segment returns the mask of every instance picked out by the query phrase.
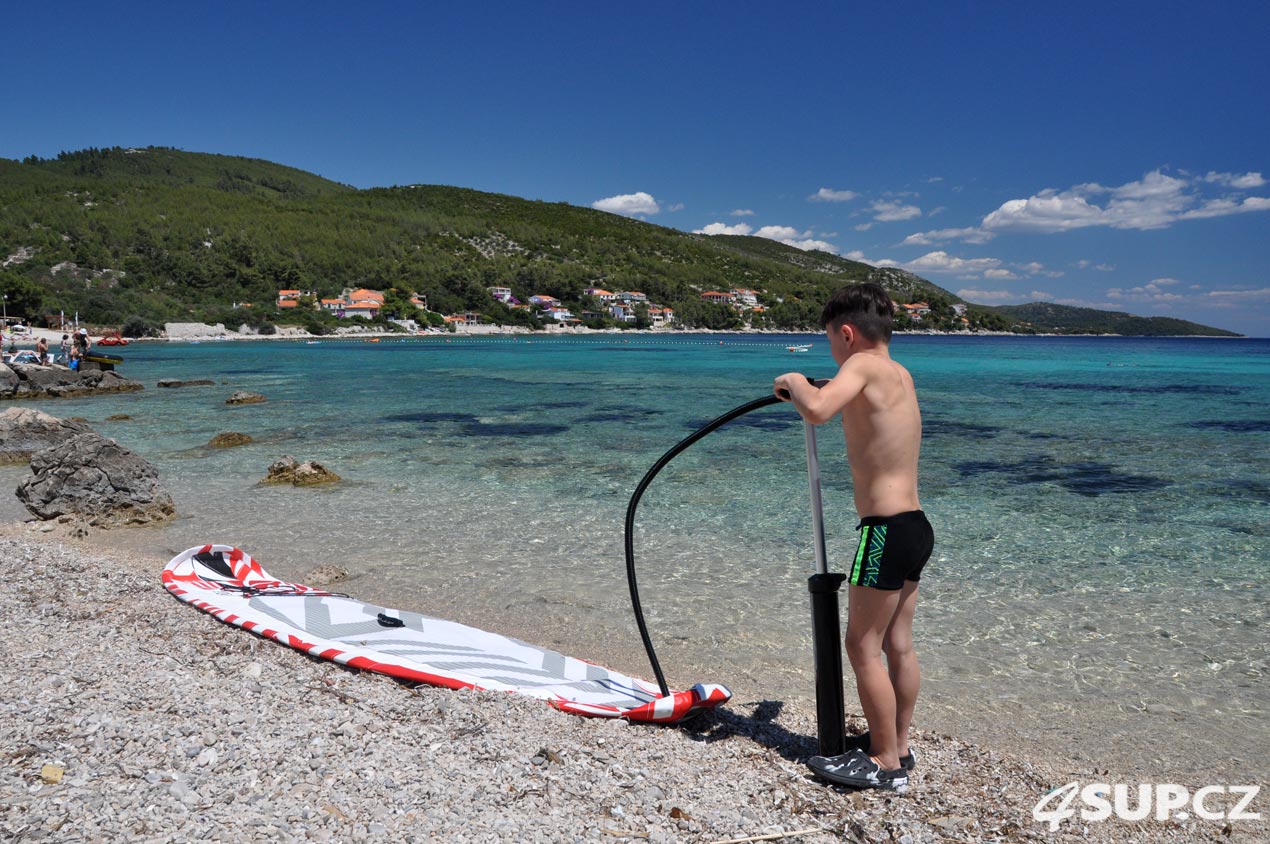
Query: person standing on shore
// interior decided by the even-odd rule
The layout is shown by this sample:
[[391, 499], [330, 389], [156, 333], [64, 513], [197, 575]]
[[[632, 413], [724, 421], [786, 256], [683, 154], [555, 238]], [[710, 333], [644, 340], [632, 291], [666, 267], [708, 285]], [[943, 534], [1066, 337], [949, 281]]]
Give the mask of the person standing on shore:
[[920, 576], [933, 551], [934, 533], [920, 506], [917, 489], [921, 420], [914, 383], [908, 371], [890, 357], [889, 346], [895, 307], [883, 287], [872, 283], [845, 286], [833, 293], [821, 316], [839, 372], [820, 388], [796, 372], [776, 377], [773, 388], [779, 397], [791, 401], [804, 420], [820, 425], [841, 412], [861, 537], [848, 574], [849, 591], [846, 647], [869, 732], [849, 739], [845, 753], [831, 757], [812, 756], [808, 764], [816, 775], [834, 783], [862, 788], [905, 790], [915, 759], [908, 745], [908, 734], [920, 686], [920, 668], [913, 648], [912, 631]]
[[35, 351], [41, 366], [48, 366], [48, 339], [42, 335], [36, 341]]
[[60, 343], [60, 351], [62, 359], [68, 363], [70, 359], [70, 350], [71, 344], [69, 335], [63, 334]]

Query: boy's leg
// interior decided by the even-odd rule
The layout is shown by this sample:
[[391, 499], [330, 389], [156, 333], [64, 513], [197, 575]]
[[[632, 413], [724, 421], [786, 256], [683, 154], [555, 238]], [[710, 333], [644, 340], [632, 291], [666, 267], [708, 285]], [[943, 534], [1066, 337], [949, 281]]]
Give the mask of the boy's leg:
[[897, 698], [888, 670], [882, 659], [884, 637], [896, 614], [903, 590], [884, 590], [864, 586], [850, 585], [848, 597], [848, 620], [846, 638], [847, 654], [854, 673], [861, 705], [868, 723], [872, 742], [870, 753], [885, 770], [900, 768], [896, 730], [897, 716]]
[[920, 687], [921, 676], [919, 663], [912, 642], [912, 627], [917, 599], [918, 583], [914, 581], [906, 581], [899, 595], [899, 604], [883, 639], [882, 647], [887, 659], [887, 666], [896, 700], [896, 719], [895, 723], [898, 753], [903, 756], [908, 754], [908, 733]]

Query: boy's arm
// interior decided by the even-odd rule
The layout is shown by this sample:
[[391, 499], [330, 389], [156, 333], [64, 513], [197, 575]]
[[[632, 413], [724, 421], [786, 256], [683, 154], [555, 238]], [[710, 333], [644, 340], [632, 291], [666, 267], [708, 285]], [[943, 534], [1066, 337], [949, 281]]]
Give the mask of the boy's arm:
[[839, 413], [862, 392], [867, 382], [861, 367], [848, 360], [840, 369], [836, 376], [821, 386], [812, 385], [802, 374], [790, 372], [777, 377], [774, 382], [774, 391], [777, 396], [792, 403], [803, 418], [815, 425], [823, 424]]

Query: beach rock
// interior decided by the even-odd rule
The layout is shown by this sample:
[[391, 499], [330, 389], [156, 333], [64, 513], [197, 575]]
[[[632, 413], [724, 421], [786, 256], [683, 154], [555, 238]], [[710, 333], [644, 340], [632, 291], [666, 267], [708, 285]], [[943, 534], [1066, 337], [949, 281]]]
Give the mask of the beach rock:
[[114, 414], [106, 417], [107, 421], [123, 421], [130, 420], [133, 418], [128, 414]]
[[337, 482], [342, 478], [315, 461], [300, 462], [288, 455], [270, 465], [267, 476], [260, 482], [264, 484], [290, 484], [296, 486], [307, 486]]
[[216, 381], [208, 379], [184, 380], [168, 378], [170, 379], [162, 379], [157, 382], [158, 388], [177, 388], [195, 386], [214, 385]]
[[323, 587], [335, 584], [347, 578], [349, 574], [348, 570], [338, 566], [328, 564], [317, 567], [304, 578], [304, 583], [310, 586]]
[[77, 434], [64, 442], [33, 454], [30, 459], [31, 475], [22, 481], [16, 494], [31, 513], [44, 520], [70, 515], [82, 517], [91, 527], [108, 527], [143, 524], [165, 520], [175, 516], [175, 508], [171, 496], [159, 483], [157, 471], [150, 463], [112, 440], [91, 431]]
[[0, 414], [0, 464], [27, 463], [33, 454], [69, 439], [75, 435], [92, 431], [89, 426], [79, 421], [61, 419], [31, 408], [11, 408]]
[[224, 432], [214, 436], [208, 443], [209, 446], [219, 448], [225, 448], [249, 444], [253, 441], [252, 437], [246, 434], [238, 432]]
[[[134, 391], [144, 389], [140, 383], [129, 380], [112, 371], [93, 370], [75, 371], [62, 366], [45, 366], [18, 364], [11, 366], [0, 366], [0, 398], [24, 399], [74, 397], [102, 393]], [[17, 377], [16, 384], [10, 376]]]
[[226, 404], [235, 405], [265, 402], [267, 399], [263, 395], [249, 391], [239, 390], [234, 393], [226, 400]]
[[11, 397], [16, 390], [20, 380], [17, 374], [6, 364], [0, 363], [0, 397]]

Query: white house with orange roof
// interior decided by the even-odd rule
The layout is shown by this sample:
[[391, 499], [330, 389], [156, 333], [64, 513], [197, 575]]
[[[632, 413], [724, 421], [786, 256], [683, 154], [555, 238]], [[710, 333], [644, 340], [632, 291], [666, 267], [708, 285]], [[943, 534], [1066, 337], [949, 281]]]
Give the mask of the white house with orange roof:
[[712, 291], [701, 292], [701, 298], [708, 301], [729, 304], [733, 303], [735, 299], [734, 295], [730, 292]]
[[382, 307], [382, 302], [376, 302], [372, 300], [363, 299], [358, 301], [348, 302], [343, 305], [341, 311], [338, 315], [342, 317], [348, 317], [361, 316], [369, 319], [373, 319], [377, 317]]
[[584, 295], [593, 297], [598, 301], [602, 303], [608, 303], [616, 300], [617, 294], [604, 289], [592, 286], [584, 289]]
[[540, 308], [545, 309], [558, 308], [561, 304], [560, 300], [554, 297], [546, 295], [534, 295], [529, 298], [529, 303]]
[[505, 287], [492, 286], [486, 288], [487, 290], [495, 300], [505, 303], [509, 302], [513, 296], [511, 288]]
[[384, 300], [384, 292], [362, 288], [346, 293], [345, 298], [354, 303], [363, 302], [375, 302], [382, 305]]
[[755, 308], [758, 304], [758, 291], [742, 288], [740, 289], [734, 289], [730, 291], [734, 298], [734, 302], [739, 305], [742, 305], [748, 308]]
[[669, 307], [659, 306], [650, 306], [648, 309], [648, 315], [653, 328], [659, 328], [668, 326], [673, 324], [675, 318], [673, 309]]

